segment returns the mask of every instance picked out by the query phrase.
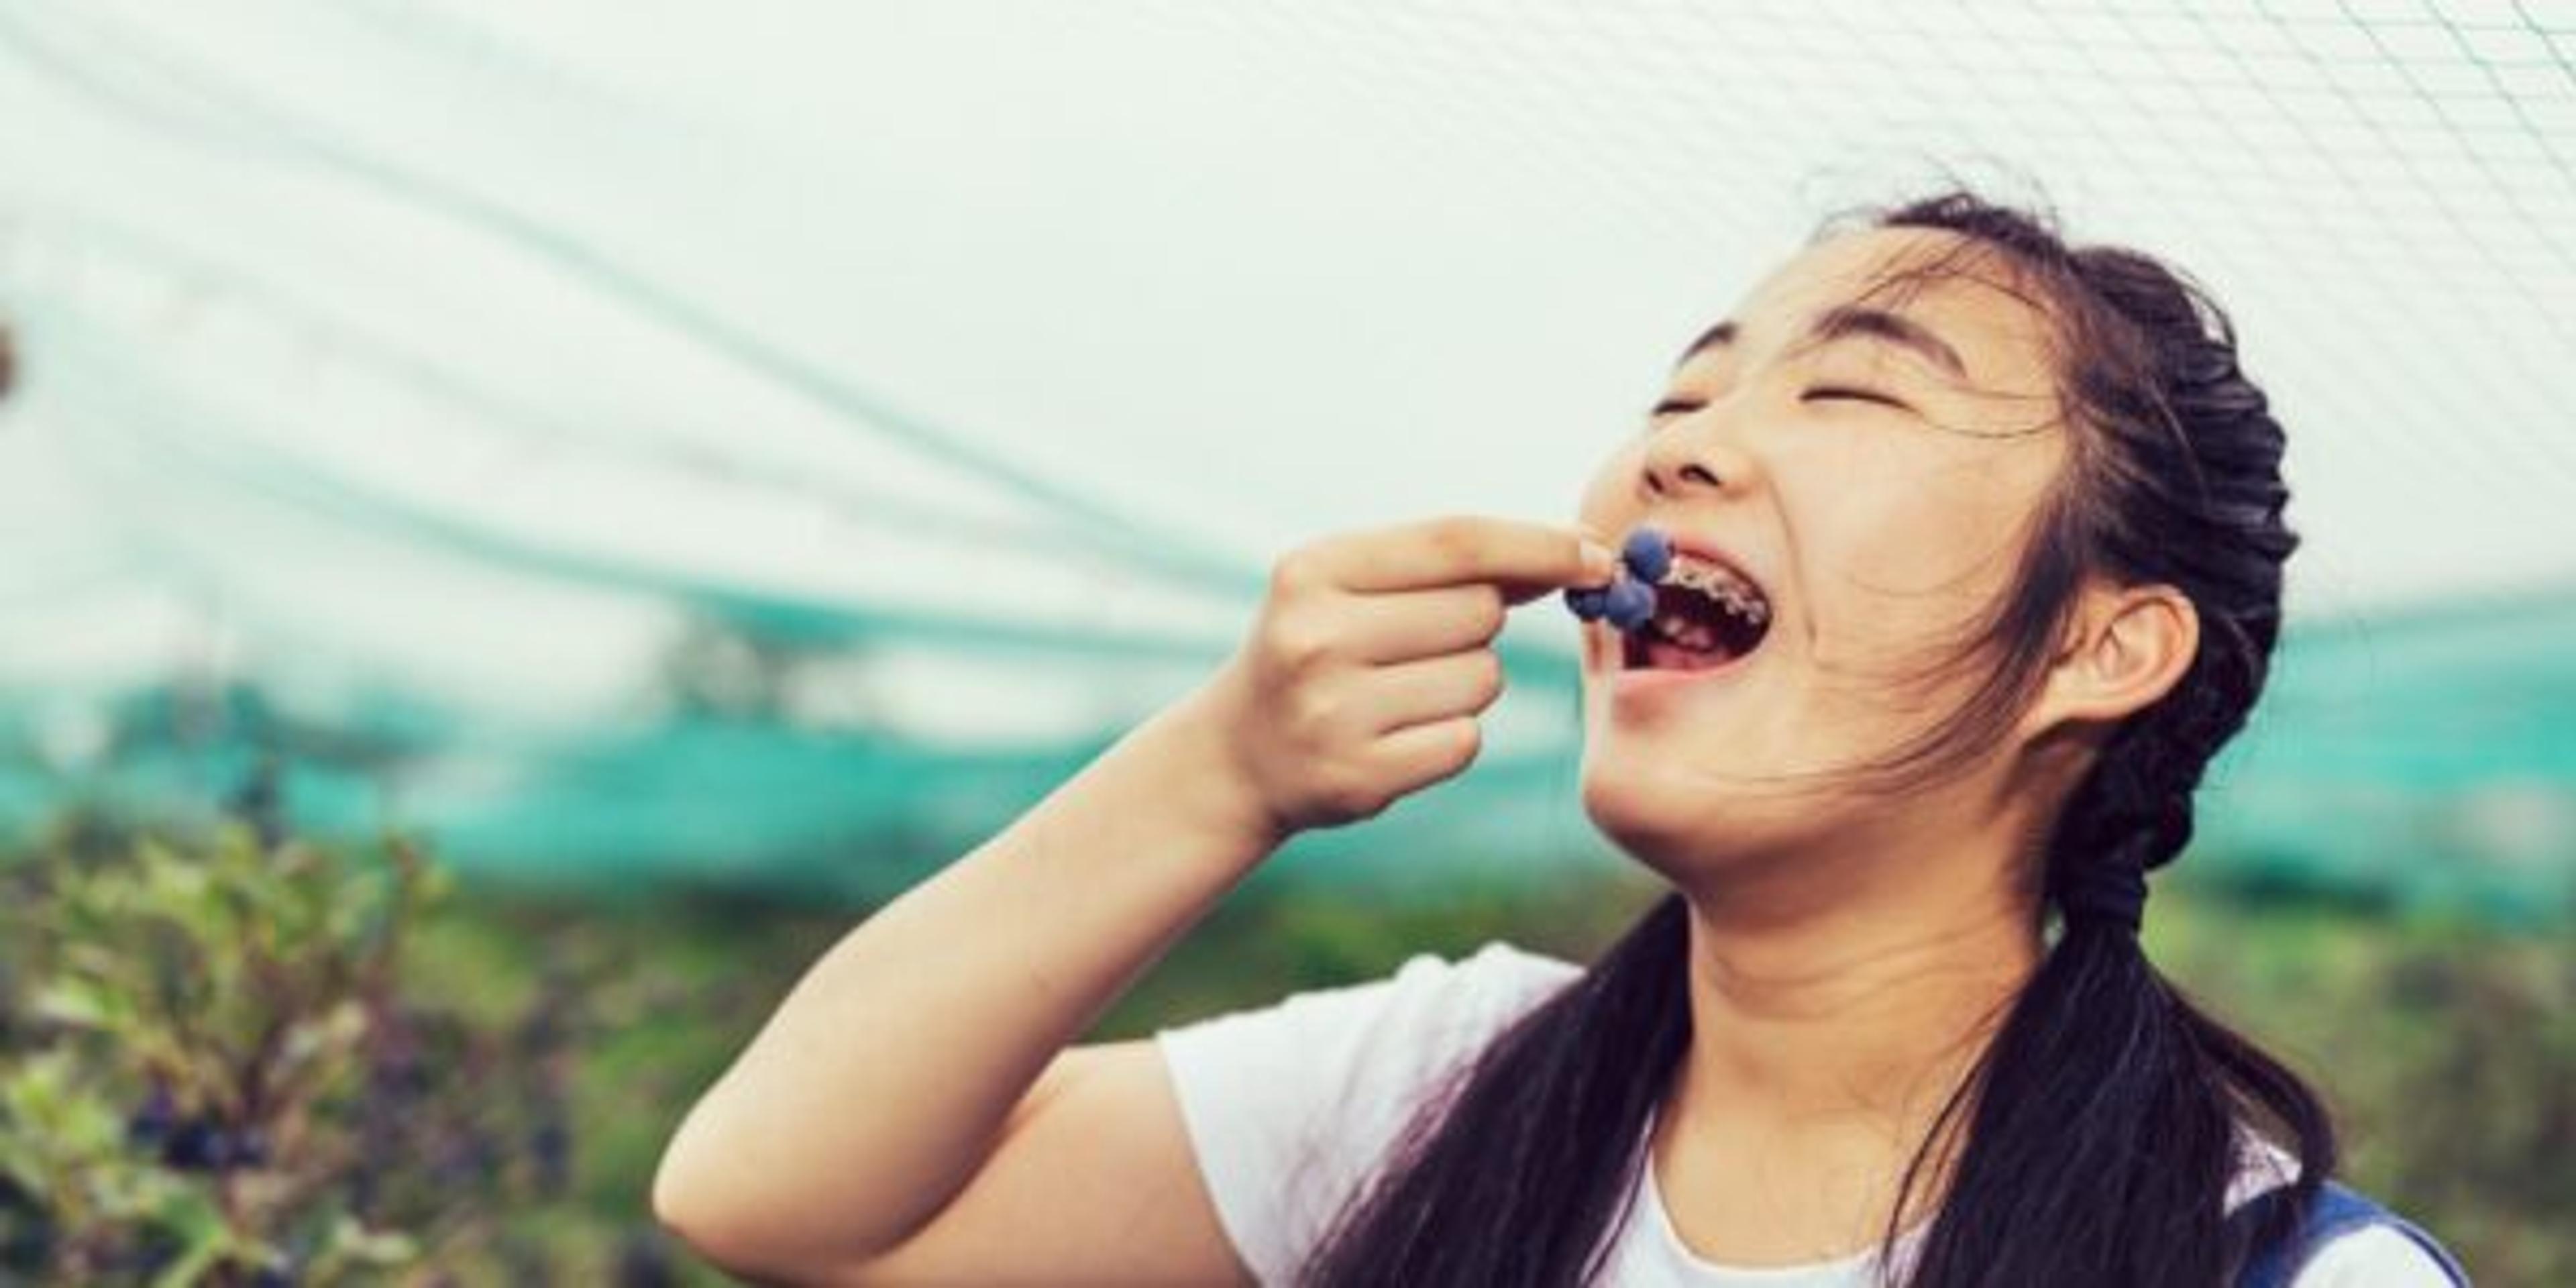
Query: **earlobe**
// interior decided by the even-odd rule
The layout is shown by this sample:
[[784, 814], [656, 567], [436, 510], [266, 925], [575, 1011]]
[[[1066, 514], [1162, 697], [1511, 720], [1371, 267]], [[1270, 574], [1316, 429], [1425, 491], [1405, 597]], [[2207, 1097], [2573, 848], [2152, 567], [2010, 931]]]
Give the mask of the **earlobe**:
[[2159, 585], [2090, 590], [2068, 636], [2062, 640], [2035, 716], [2040, 730], [2067, 720], [2116, 722], [2159, 701], [2187, 673], [2197, 653], [2198, 615], [2189, 598], [2169, 585]]

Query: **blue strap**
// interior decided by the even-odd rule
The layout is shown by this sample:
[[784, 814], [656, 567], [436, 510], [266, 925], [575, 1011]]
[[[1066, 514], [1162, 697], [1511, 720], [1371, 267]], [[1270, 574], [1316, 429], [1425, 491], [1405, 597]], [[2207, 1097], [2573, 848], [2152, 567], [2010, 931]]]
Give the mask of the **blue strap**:
[[[2339, 1235], [2371, 1225], [2391, 1226], [2426, 1250], [2457, 1288], [2469, 1288], [2469, 1277], [2458, 1261], [2429, 1233], [2371, 1199], [2331, 1179], [2325, 1183], [2291, 1237], [2254, 1251], [2236, 1282], [2236, 1288], [2289, 1288], [2300, 1271], [2324, 1244]], [[2270, 1212], [2287, 1203], [2293, 1188], [2284, 1184], [2241, 1204], [2227, 1219], [2232, 1229], [2250, 1229]]]

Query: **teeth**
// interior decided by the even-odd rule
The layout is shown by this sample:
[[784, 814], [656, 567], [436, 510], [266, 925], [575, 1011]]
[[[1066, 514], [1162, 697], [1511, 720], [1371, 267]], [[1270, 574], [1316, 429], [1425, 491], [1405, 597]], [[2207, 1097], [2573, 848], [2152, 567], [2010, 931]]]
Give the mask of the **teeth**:
[[1703, 650], [1711, 649], [1717, 642], [1715, 633], [1704, 625], [1677, 613], [1667, 613], [1657, 617], [1653, 624], [1656, 630], [1671, 642], [1685, 647]]
[[1669, 584], [1682, 585], [1717, 600], [1737, 615], [1757, 625], [1767, 621], [1769, 606], [1757, 590], [1721, 567], [1681, 556], [1675, 560], [1663, 581]]

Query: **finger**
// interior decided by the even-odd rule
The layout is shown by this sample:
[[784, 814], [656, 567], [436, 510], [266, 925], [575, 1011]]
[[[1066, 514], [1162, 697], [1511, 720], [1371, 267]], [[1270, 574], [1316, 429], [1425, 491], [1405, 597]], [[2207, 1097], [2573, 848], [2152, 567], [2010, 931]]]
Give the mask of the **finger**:
[[1380, 738], [1370, 754], [1391, 778], [1404, 784], [1404, 791], [1410, 792], [1457, 775], [1471, 765], [1482, 748], [1481, 730], [1474, 716], [1461, 717], [1406, 727]]
[[1481, 582], [1504, 583], [1524, 598], [1554, 586], [1605, 584], [1615, 576], [1618, 554], [1574, 529], [1482, 516], [1458, 515], [1370, 531], [1329, 542], [1318, 551], [1334, 584], [1355, 592], [1374, 593]]
[[1359, 677], [1358, 687], [1380, 733], [1481, 712], [1498, 698], [1505, 682], [1501, 660], [1490, 649], [1481, 649], [1372, 669]]
[[1344, 600], [1352, 617], [1348, 636], [1353, 656], [1375, 663], [1393, 663], [1453, 654], [1489, 643], [1502, 629], [1506, 619], [1505, 597], [1491, 584], [1471, 584], [1434, 589], [1355, 597]]

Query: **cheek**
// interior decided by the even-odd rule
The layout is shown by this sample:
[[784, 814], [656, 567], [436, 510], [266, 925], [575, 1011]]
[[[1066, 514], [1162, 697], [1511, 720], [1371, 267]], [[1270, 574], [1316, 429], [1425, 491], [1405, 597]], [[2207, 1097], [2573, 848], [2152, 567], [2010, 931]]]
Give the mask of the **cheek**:
[[1588, 526], [1598, 529], [1597, 535], [1613, 540], [1620, 538], [1638, 510], [1635, 481], [1641, 468], [1642, 443], [1633, 442], [1613, 454], [1597, 467], [1586, 484], [1579, 500], [1578, 517]]
[[1847, 634], [1866, 640], [1873, 651], [1922, 647], [1932, 635], [1945, 636], [1984, 612], [2014, 573], [2025, 512], [2010, 489], [1980, 469], [1950, 461], [1917, 470], [1855, 473], [1827, 501], [1815, 525], [1814, 558], [1825, 574], [1825, 594]]

